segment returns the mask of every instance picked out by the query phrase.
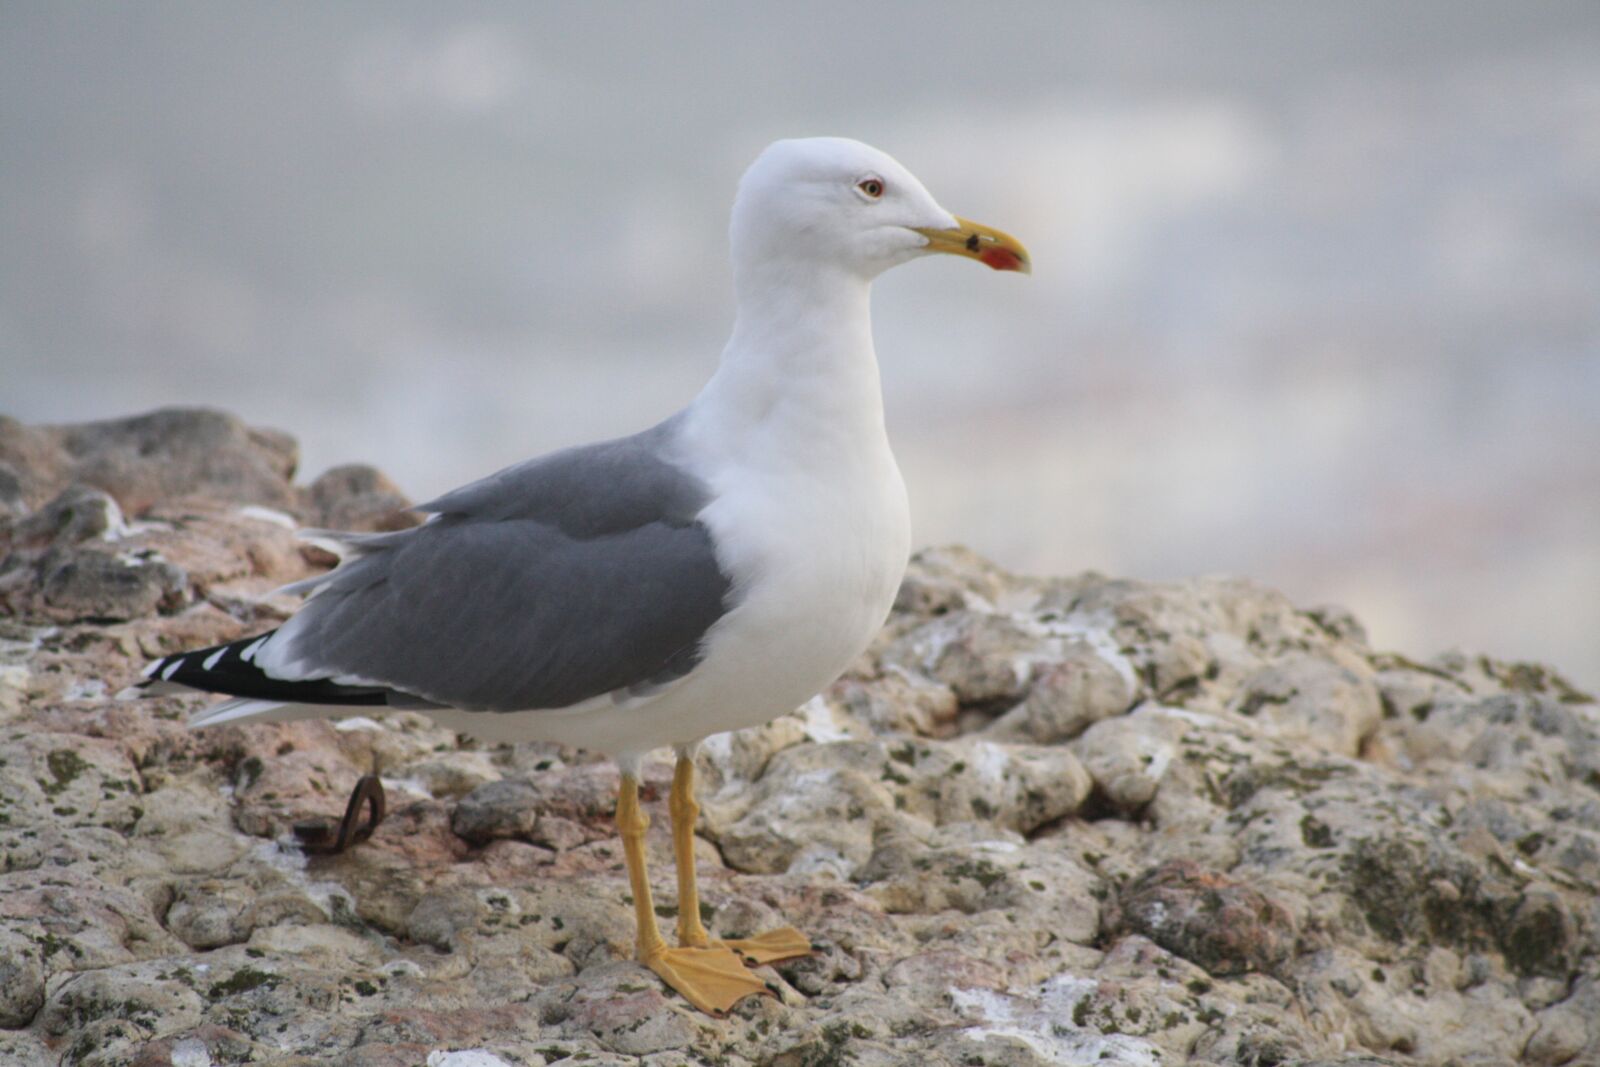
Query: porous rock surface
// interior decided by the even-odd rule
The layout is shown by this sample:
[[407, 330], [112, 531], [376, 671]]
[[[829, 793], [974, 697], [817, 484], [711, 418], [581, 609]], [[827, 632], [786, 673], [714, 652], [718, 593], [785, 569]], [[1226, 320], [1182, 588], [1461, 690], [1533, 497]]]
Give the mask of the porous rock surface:
[[[695, 1013], [630, 958], [633, 915], [612, 817], [617, 774], [605, 761], [548, 745], [480, 747], [417, 716], [187, 730], [183, 717], [205, 697], [136, 698], [125, 689], [152, 656], [269, 629], [295, 605], [270, 591], [331, 561], [293, 536], [295, 523], [390, 528], [409, 522], [397, 490], [374, 471], [343, 468], [306, 490], [292, 485], [293, 442], [216, 413], [172, 411], [111, 424], [39, 429], [1, 422], [0, 617], [0, 1063], [77, 1065], [322, 1064], [350, 1065], [645, 1064], [1600, 1064], [1600, 709], [1547, 668], [1455, 653], [1424, 662], [1369, 648], [1357, 623], [1338, 609], [1299, 610], [1276, 592], [1233, 578], [1159, 584], [1100, 577], [1018, 578], [959, 548], [921, 553], [875, 646], [817, 700], [763, 728], [710, 739], [700, 752], [702, 910], [714, 935], [737, 935], [792, 921], [817, 941], [815, 956], [765, 970], [777, 996], [746, 999], [726, 1020]], [[358, 776], [382, 774], [392, 813], [370, 841], [340, 856], [306, 857], [292, 843], [295, 820], [338, 813]], [[656, 900], [669, 933], [675, 908], [663, 797], [671, 768], [658, 761], [646, 779]]]

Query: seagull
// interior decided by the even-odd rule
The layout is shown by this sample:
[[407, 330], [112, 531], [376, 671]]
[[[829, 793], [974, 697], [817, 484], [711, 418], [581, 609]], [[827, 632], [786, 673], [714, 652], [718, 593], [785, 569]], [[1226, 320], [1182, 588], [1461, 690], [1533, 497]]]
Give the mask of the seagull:
[[[636, 958], [699, 1009], [718, 1015], [767, 985], [747, 967], [808, 954], [811, 941], [791, 926], [730, 942], [711, 939], [700, 920], [693, 848], [696, 807], [693, 755], [706, 736], [758, 725], [793, 710], [839, 676], [885, 622], [909, 560], [910, 528], [906, 491], [887, 438], [869, 308], [871, 282], [889, 268], [935, 252], [975, 259], [997, 270], [1030, 272], [1029, 254], [1014, 237], [948, 213], [893, 157], [858, 141], [832, 137], [780, 140], [761, 152], [739, 183], [729, 227], [737, 316], [716, 372], [687, 408], [632, 436], [562, 450], [518, 464], [419, 506], [427, 521], [396, 533], [307, 532], [338, 550], [339, 566], [286, 588], [309, 595], [294, 615], [270, 633], [163, 657], [145, 669], [146, 685], [213, 692], [233, 697], [193, 715], [192, 727], [408, 710], [487, 742], [544, 740], [610, 755], [622, 771], [616, 815], [637, 917]], [[670, 745], [677, 757], [669, 804], [678, 881], [677, 945], [667, 945], [657, 925], [646, 867], [638, 775], [646, 753]]]

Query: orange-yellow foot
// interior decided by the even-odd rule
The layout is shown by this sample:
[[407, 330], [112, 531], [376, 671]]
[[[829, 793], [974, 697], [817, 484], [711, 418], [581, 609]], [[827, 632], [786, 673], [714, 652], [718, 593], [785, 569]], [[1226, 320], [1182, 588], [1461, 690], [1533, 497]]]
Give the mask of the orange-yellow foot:
[[704, 948], [687, 947], [662, 948], [644, 961], [647, 966], [696, 1007], [711, 1014], [723, 1015], [744, 997], [753, 994], [775, 995], [768, 985], [750, 971], [731, 949], [718, 945]]
[[747, 938], [712, 942], [713, 945], [724, 945], [745, 958], [757, 964], [762, 964], [808, 956], [813, 950], [810, 939], [793, 927], [783, 927]]

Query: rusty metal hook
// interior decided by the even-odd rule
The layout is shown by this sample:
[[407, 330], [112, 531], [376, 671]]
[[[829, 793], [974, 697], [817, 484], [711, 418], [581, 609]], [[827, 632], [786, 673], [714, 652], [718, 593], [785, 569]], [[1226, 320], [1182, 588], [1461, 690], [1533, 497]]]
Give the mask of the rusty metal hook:
[[[358, 782], [352, 792], [343, 817], [335, 827], [331, 819], [321, 818], [301, 821], [294, 824], [293, 831], [303, 851], [315, 854], [337, 854], [370, 838], [386, 814], [385, 792], [377, 775], [365, 775]], [[369, 818], [365, 823], [358, 823], [363, 806], [369, 807]]]

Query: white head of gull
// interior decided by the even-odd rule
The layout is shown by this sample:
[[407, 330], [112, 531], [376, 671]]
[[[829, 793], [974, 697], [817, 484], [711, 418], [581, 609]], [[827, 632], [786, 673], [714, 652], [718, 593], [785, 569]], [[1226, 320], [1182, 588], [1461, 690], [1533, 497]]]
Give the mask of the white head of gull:
[[[145, 671], [153, 692], [183, 686], [233, 697], [191, 717], [195, 727], [413, 709], [461, 732], [492, 741], [552, 741], [611, 754], [623, 771], [616, 819], [627, 859], [638, 927], [637, 957], [703, 1011], [720, 1012], [767, 986], [745, 966], [808, 953], [809, 941], [790, 927], [738, 941], [712, 940], [700, 921], [693, 858], [693, 756], [700, 739], [789, 713], [837, 677], [867, 645], [888, 614], [909, 557], [909, 517], [904, 488], [886, 437], [869, 308], [870, 283], [882, 271], [923, 255], [950, 252], [1002, 270], [1028, 271], [1028, 254], [1013, 237], [947, 213], [908, 170], [876, 148], [840, 137], [777, 141], [761, 154], [740, 182], [730, 227], [737, 319], [716, 373], [686, 410], [633, 436], [565, 450], [518, 464], [420, 506], [427, 523], [383, 535], [310, 532], [341, 552], [339, 567], [289, 587], [309, 594], [302, 608], [274, 632], [161, 658]], [[678, 755], [670, 806], [679, 880], [677, 946], [668, 946], [657, 928], [645, 866], [637, 774], [645, 753], [670, 744]]]

